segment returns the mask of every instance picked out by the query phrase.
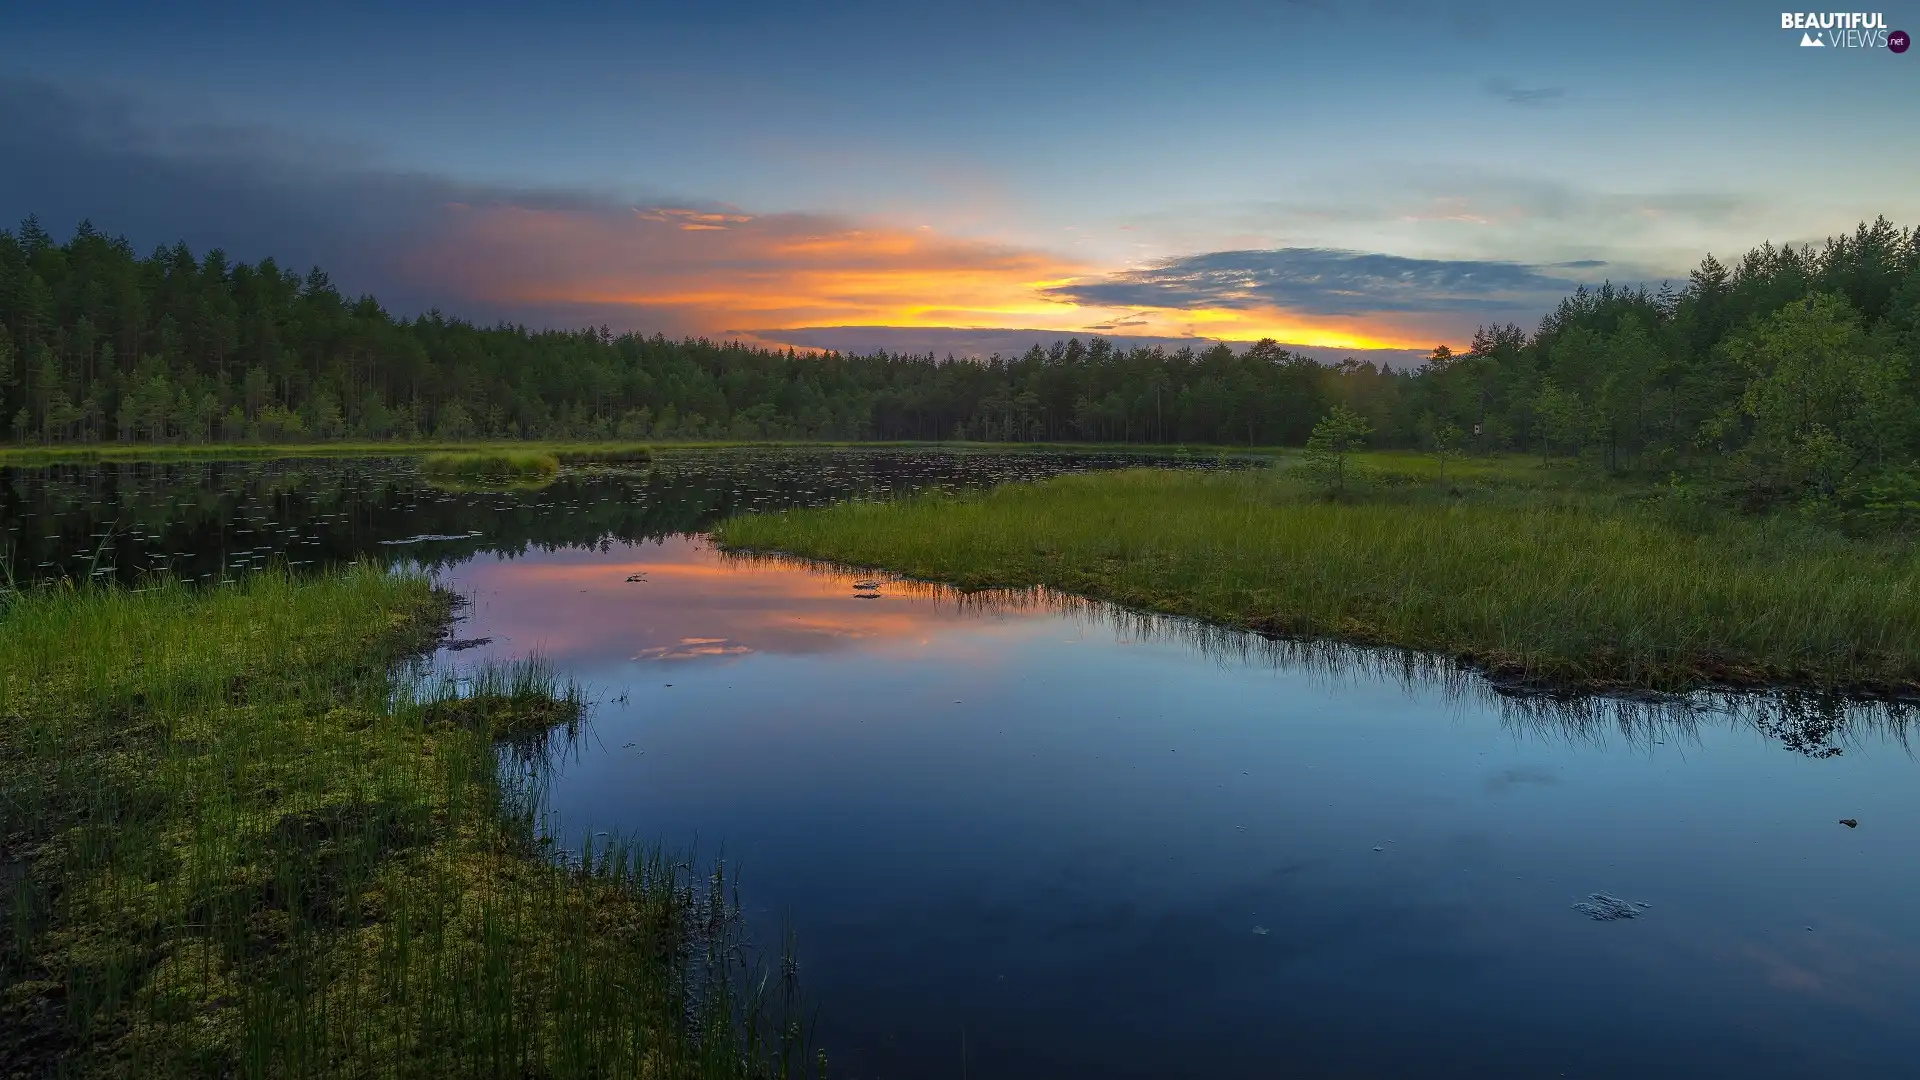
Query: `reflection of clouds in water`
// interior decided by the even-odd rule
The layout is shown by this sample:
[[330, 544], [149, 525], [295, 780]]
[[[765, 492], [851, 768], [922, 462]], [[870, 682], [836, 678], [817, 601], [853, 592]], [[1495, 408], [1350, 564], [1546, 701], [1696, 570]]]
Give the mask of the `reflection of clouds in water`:
[[1791, 994], [1812, 997], [1869, 1014], [1899, 1016], [1911, 999], [1909, 989], [1920, 974], [1920, 949], [1871, 927], [1853, 923], [1821, 924], [1812, 931], [1772, 936], [1766, 941], [1742, 941], [1729, 950], [1736, 961], [1753, 971], [1766, 986]]
[[941, 660], [959, 665], [997, 659], [1000, 654], [982, 642], [1028, 621], [1021, 617], [956, 620], [954, 611], [933, 588], [885, 579], [876, 599], [862, 603], [852, 585], [872, 578], [797, 563], [751, 562], [722, 557], [702, 538], [678, 535], [647, 545], [615, 544], [603, 551], [577, 549], [529, 554], [512, 560], [479, 558], [445, 573], [446, 584], [477, 599], [476, 624], [517, 651], [536, 650], [558, 662], [575, 665], [664, 660], [721, 660], [750, 654], [811, 655], [850, 651], [884, 657], [920, 654], [938, 639]]
[[[1131, 644], [1173, 643], [1193, 650], [1223, 666], [1268, 668], [1302, 676], [1327, 689], [1392, 683], [1412, 697], [1436, 694], [1462, 713], [1490, 711], [1517, 737], [1601, 748], [1615, 742], [1649, 751], [1659, 744], [1698, 743], [1705, 727], [1729, 724], [1746, 727], [1794, 752], [1816, 758], [1839, 755], [1851, 746], [1905, 742], [1911, 704], [1861, 701], [1808, 691], [1706, 691], [1683, 695], [1593, 696], [1515, 693], [1446, 658], [1403, 650], [1285, 639], [1168, 616], [1144, 614], [1046, 589], [962, 591], [950, 587], [788, 557], [721, 552], [701, 537], [682, 536], [599, 551], [574, 549], [507, 560], [476, 560], [453, 571], [457, 591], [473, 586], [490, 595], [486, 631], [564, 662], [725, 659], [749, 654], [814, 655], [851, 650], [881, 658], [925, 654], [934, 647], [941, 661], [959, 667], [1005, 663], [1005, 638], [1032, 632], [1034, 616], [1065, 619], [1083, 635]], [[1501, 793], [1551, 778], [1493, 777], [1487, 790]], [[853, 585], [877, 579], [880, 599], [862, 604]]]
[[644, 649], [634, 656], [634, 660], [682, 660], [742, 655], [756, 652], [753, 648], [743, 644], [733, 643], [724, 638], [683, 638], [678, 643]]

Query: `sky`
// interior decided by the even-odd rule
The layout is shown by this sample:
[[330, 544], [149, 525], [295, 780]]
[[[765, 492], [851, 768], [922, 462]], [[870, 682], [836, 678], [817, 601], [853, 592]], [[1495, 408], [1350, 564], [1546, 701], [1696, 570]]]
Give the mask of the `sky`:
[[[1920, 222], [1920, 53], [1845, 42], [1807, 48], [1776, 6], [1753, 3], [1247, 2], [1240, 0], [791, 4], [714, 0], [701, 3], [99, 3], [72, 0], [0, 8], [0, 221], [34, 214], [58, 237], [83, 219], [142, 248], [177, 242], [292, 268], [322, 265], [345, 293], [373, 293], [394, 312], [729, 338], [796, 347], [986, 354], [1071, 335], [1163, 342], [1273, 338], [1314, 352], [1395, 359], [1466, 342], [1482, 323], [1533, 323], [1578, 284], [1678, 281], [1710, 251], [1727, 260], [1762, 242], [1814, 242], [1877, 216]], [[1878, 14], [1888, 30], [1920, 30], [1920, 0]]]

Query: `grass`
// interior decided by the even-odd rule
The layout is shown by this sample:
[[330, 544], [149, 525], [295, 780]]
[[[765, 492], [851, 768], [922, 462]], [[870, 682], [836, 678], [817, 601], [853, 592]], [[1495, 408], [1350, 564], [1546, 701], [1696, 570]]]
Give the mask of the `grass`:
[[403, 456], [441, 453], [548, 452], [565, 464], [596, 462], [629, 464], [648, 461], [657, 453], [678, 450], [708, 450], [759, 447], [823, 448], [904, 448], [988, 452], [1079, 452], [1216, 455], [1230, 453], [1278, 454], [1288, 452], [1276, 449], [1122, 443], [1017, 443], [809, 440], [706, 440], [639, 443], [617, 441], [488, 440], [449, 441], [352, 441], [276, 444], [242, 443], [177, 444], [127, 443], [88, 443], [57, 445], [0, 446], [0, 467], [119, 461], [198, 461], [333, 457]]
[[728, 519], [716, 532], [723, 546], [890, 569], [967, 588], [1042, 585], [1148, 610], [1195, 617], [1292, 638], [1327, 638], [1445, 653], [1508, 681], [1546, 686], [1682, 688], [1788, 682], [1843, 689], [1906, 693], [1920, 687], [1920, 561], [1911, 542], [1852, 540], [1788, 519], [1737, 518], [1686, 502], [1607, 485], [1583, 490], [1571, 474], [1504, 459], [1483, 465], [1477, 480], [1450, 462], [1447, 488], [1414, 474], [1430, 461], [1371, 454], [1360, 459], [1374, 477], [1363, 494], [1328, 501], [1288, 467], [1208, 474], [1147, 470], [1075, 475], [955, 497], [933, 496]]
[[426, 677], [405, 662], [438, 636], [452, 601], [420, 579], [360, 568], [304, 582], [270, 571], [229, 588], [49, 589], [0, 593], [0, 1020], [0, 1055], [11, 1075], [131, 1077], [270, 1076], [554, 1076], [721, 1077], [787, 1075], [795, 1066], [799, 1029], [766, 1027], [764, 999], [741, 993], [728, 881], [655, 853], [612, 842], [566, 857], [540, 831], [540, 804], [551, 740], [580, 718], [580, 700], [536, 662], [456, 680]]
[[[172, 444], [130, 443], [89, 443], [48, 446], [0, 446], [0, 466], [28, 466], [77, 462], [265, 460], [289, 458], [400, 456], [438, 454], [549, 453], [563, 463], [586, 462], [638, 462], [650, 460], [653, 446], [626, 441], [584, 442], [496, 440], [492, 441], [349, 441], [275, 444], [247, 443]], [[684, 444], [692, 448], [709, 444]]]
[[439, 452], [426, 455], [421, 461], [422, 471], [428, 478], [461, 482], [492, 481], [549, 482], [558, 476], [561, 461], [554, 453], [536, 450], [494, 450], [469, 452]]

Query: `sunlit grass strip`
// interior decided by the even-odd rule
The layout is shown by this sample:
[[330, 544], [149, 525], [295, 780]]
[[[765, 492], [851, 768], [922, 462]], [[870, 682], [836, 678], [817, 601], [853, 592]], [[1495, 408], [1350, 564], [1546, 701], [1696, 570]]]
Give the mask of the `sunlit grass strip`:
[[722, 544], [891, 569], [966, 587], [1044, 585], [1145, 609], [1199, 617], [1285, 635], [1395, 645], [1447, 653], [1511, 678], [1677, 688], [1711, 682], [1745, 684], [1785, 681], [1888, 690], [1920, 685], [1920, 560], [1911, 544], [1856, 542], [1777, 519], [1722, 518], [1684, 529], [1630, 503], [1542, 490], [1486, 489], [1452, 500], [1428, 486], [1353, 503], [1326, 502], [1280, 469], [1213, 475], [1141, 470], [1069, 476], [961, 497], [925, 497], [729, 519], [717, 531]]
[[463, 480], [500, 479], [550, 480], [558, 475], [560, 464], [555, 454], [534, 450], [498, 450], [479, 452], [433, 453], [421, 459], [421, 472], [430, 477]]
[[6, 595], [0, 614], [0, 904], [0, 1059], [30, 1075], [198, 1076], [767, 1076], [781, 1040], [759, 1043], [754, 1007], [733, 993], [727, 882], [651, 852], [615, 844], [562, 860], [538, 832], [548, 733], [578, 720], [579, 700], [538, 663], [488, 671], [459, 683], [396, 673], [395, 664], [433, 640], [449, 604], [423, 580], [358, 569], [308, 582], [269, 572], [220, 590], [164, 585], [147, 592], [50, 588]]

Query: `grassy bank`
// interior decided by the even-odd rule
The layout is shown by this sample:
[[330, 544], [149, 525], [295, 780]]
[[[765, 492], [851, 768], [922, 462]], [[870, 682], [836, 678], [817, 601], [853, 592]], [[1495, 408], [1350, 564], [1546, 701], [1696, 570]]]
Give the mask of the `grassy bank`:
[[578, 718], [578, 702], [535, 664], [487, 672], [465, 683], [425, 682], [395, 665], [436, 637], [450, 602], [420, 580], [359, 569], [304, 583], [270, 572], [225, 589], [48, 590], [0, 595], [0, 1011], [0, 1057], [11, 1076], [766, 1076], [777, 1048], [753, 1042], [727, 978], [731, 918], [722, 880], [624, 846], [559, 861], [536, 825], [548, 738]]
[[1909, 542], [1849, 540], [1790, 520], [1738, 518], [1624, 490], [1580, 490], [1548, 469], [1525, 478], [1518, 462], [1497, 464], [1489, 477], [1441, 485], [1398, 473], [1382, 458], [1366, 493], [1329, 502], [1289, 468], [1207, 475], [1147, 470], [1070, 476], [962, 497], [926, 497], [730, 519], [717, 532], [724, 545], [890, 569], [966, 587], [1045, 585], [1134, 606], [1301, 637], [1327, 637], [1444, 652], [1508, 678], [1555, 683], [1679, 687], [1783, 681], [1886, 690], [1920, 686], [1920, 560]]

